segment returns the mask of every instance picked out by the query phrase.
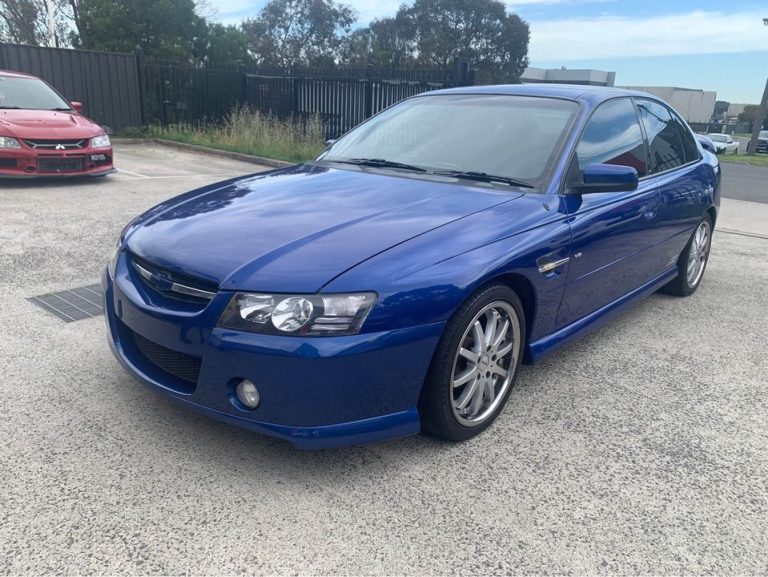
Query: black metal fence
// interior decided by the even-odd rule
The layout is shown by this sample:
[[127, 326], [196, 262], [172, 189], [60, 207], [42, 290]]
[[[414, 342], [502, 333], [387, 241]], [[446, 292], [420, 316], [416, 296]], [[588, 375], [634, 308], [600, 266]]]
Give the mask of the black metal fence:
[[132, 127], [181, 125], [198, 126], [221, 121], [236, 106], [247, 106], [282, 119], [316, 116], [324, 123], [327, 138], [334, 138], [381, 110], [403, 99], [428, 90], [473, 83], [473, 74], [466, 62], [456, 61], [450, 71], [427, 69], [377, 70], [372, 68], [292, 69], [211, 69], [166, 62], [148, 62], [140, 53], [124, 54], [6, 44], [0, 43], [0, 69], [17, 70], [43, 78], [69, 99], [83, 102], [85, 114], [116, 131]]

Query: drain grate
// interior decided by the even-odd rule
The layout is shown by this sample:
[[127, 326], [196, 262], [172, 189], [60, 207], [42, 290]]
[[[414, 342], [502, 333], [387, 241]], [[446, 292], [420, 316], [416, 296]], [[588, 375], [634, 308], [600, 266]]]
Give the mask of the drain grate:
[[94, 317], [103, 314], [103, 290], [100, 285], [96, 284], [69, 290], [35, 296], [27, 300], [52, 313], [66, 322], [70, 322]]

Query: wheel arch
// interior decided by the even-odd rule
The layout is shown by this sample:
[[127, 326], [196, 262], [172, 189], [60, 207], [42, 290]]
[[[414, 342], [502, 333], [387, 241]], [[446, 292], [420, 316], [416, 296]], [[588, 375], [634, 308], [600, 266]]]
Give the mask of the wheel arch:
[[527, 350], [527, 345], [532, 333], [534, 319], [536, 315], [537, 301], [535, 289], [531, 281], [524, 275], [517, 273], [503, 273], [489, 279], [475, 290], [479, 290], [491, 284], [502, 284], [507, 286], [517, 294], [522, 304], [525, 318], [525, 336], [524, 350]]
[[712, 206], [711, 206], [707, 209], [706, 214], [709, 215], [712, 225], [712, 227], [714, 230], [717, 218], [717, 209], [714, 205]]

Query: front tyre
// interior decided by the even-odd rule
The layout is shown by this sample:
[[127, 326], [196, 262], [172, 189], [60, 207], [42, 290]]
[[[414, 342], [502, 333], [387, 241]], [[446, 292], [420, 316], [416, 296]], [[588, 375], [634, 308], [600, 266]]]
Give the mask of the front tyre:
[[705, 215], [700, 222], [678, 260], [678, 276], [663, 288], [663, 292], [679, 296], [687, 296], [695, 292], [701, 282], [707, 265], [711, 247], [712, 225], [709, 215]]
[[495, 284], [482, 289], [469, 298], [452, 316], [437, 347], [419, 402], [423, 430], [432, 435], [451, 441], [462, 441], [476, 436], [492, 424], [502, 410], [509, 396], [521, 362], [525, 337], [525, 319], [522, 304], [516, 293], [505, 285]]

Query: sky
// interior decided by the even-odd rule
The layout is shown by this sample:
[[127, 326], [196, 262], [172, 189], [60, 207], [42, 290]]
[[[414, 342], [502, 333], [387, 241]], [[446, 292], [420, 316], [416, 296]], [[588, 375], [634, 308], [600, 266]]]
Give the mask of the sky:
[[[716, 91], [718, 100], [741, 103], [759, 103], [768, 74], [768, 28], [761, 20], [768, 17], [768, 1], [757, 0], [504, 0], [510, 12], [515, 12], [529, 23], [531, 34], [529, 49], [530, 66], [546, 68], [591, 68], [616, 72], [616, 86], [673, 86]], [[267, 0], [207, 0], [221, 22], [234, 23], [255, 16]], [[393, 15], [403, 0], [341, 0], [357, 9], [359, 16], [358, 24], [363, 26], [375, 18]]]

